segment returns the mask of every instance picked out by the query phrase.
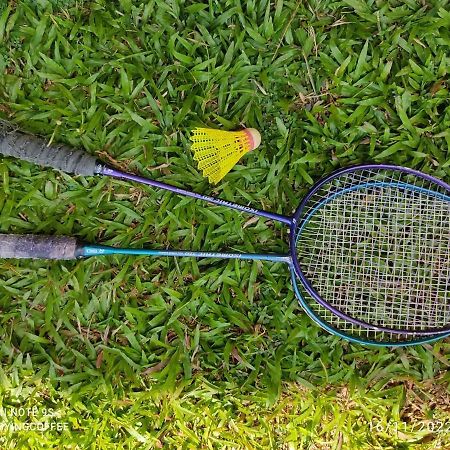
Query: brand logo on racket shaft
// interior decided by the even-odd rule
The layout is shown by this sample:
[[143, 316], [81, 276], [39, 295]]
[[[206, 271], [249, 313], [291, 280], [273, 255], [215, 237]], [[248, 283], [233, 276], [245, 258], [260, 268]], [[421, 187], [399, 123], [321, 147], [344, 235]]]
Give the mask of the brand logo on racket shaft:
[[[225, 258], [240, 258], [244, 255], [237, 253], [224, 253], [204, 252], [183, 252], [183, 255], [180, 256], [208, 257]], [[163, 249], [161, 253], [164, 253]]]
[[[255, 209], [254, 208], [242, 205], [238, 205], [232, 202], [226, 200], [218, 199], [214, 199], [216, 203], [226, 206], [236, 209], [240, 209], [240, 210], [257, 214], [259, 213], [259, 210]], [[210, 197], [204, 196], [207, 201], [210, 201]]]
[[85, 247], [84, 250], [85, 254], [91, 254], [95, 255], [102, 254], [106, 253], [106, 249], [99, 248], [95, 248]]
[[[155, 255], [162, 255], [186, 257], [207, 257], [239, 259], [243, 257], [243, 254], [235, 253], [222, 253], [208, 252], [178, 251], [156, 250], [152, 251]], [[122, 249], [117, 249], [111, 248], [109, 249], [85, 247], [84, 250], [85, 255], [113, 254], [115, 253], [120, 254]], [[145, 252], [145, 250], [142, 251]]]

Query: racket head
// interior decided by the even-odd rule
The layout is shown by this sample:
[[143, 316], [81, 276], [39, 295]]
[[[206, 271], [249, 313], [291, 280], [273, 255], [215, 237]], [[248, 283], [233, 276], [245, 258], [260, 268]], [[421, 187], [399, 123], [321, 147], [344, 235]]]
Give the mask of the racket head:
[[412, 333], [391, 333], [383, 331], [377, 331], [357, 325], [340, 317], [313, 300], [306, 291], [301, 283], [298, 282], [298, 277], [292, 267], [291, 272], [294, 291], [300, 305], [313, 322], [329, 333], [353, 343], [375, 347], [404, 347], [432, 343], [445, 337], [450, 336], [450, 332], [443, 334], [427, 335], [425, 336]]
[[358, 327], [391, 334], [407, 334], [429, 336], [450, 333], [450, 262], [448, 252], [450, 245], [450, 185], [419, 171], [391, 165], [372, 164], [355, 166], [339, 170], [316, 183], [302, 201], [293, 218], [290, 237], [291, 257], [297, 283], [301, 284], [307, 295], [305, 301], [313, 311], [316, 303], [341, 319]]

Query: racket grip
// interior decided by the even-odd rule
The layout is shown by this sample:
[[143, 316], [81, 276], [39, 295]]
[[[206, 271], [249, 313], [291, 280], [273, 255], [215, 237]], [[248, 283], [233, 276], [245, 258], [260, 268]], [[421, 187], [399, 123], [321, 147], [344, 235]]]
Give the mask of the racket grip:
[[61, 145], [47, 146], [46, 141], [38, 137], [21, 133], [16, 131], [9, 130], [0, 134], [0, 153], [6, 156], [10, 156], [40, 165], [51, 167], [69, 173], [80, 175], [91, 176], [96, 173], [96, 169], [99, 164], [95, 157], [82, 150], [74, 149], [65, 145]]
[[0, 234], [0, 258], [38, 259], [70, 260], [75, 259], [81, 255], [82, 246], [78, 244], [74, 237], [58, 236], [31, 235]]

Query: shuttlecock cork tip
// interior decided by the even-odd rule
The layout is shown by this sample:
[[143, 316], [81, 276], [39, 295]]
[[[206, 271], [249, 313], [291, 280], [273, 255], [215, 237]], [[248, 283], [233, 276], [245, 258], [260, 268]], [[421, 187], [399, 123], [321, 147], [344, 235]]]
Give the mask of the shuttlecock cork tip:
[[250, 151], [255, 149], [258, 148], [261, 143], [261, 136], [258, 130], [257, 130], [253, 128], [246, 128], [244, 131], [248, 137], [250, 142]]

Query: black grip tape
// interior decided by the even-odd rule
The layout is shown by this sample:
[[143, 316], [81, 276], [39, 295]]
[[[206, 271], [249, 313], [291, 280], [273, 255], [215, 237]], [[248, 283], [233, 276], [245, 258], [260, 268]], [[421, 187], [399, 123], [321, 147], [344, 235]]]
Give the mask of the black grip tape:
[[79, 256], [81, 248], [74, 237], [55, 236], [0, 234], [0, 258], [48, 259], [65, 260], [75, 259]]
[[95, 174], [96, 167], [98, 163], [95, 157], [81, 150], [74, 149], [65, 145], [55, 145], [48, 147], [45, 141], [35, 136], [25, 134], [15, 131], [0, 132], [0, 153], [6, 156], [10, 156], [34, 163], [54, 168], [69, 173], [80, 175], [91, 176]]

